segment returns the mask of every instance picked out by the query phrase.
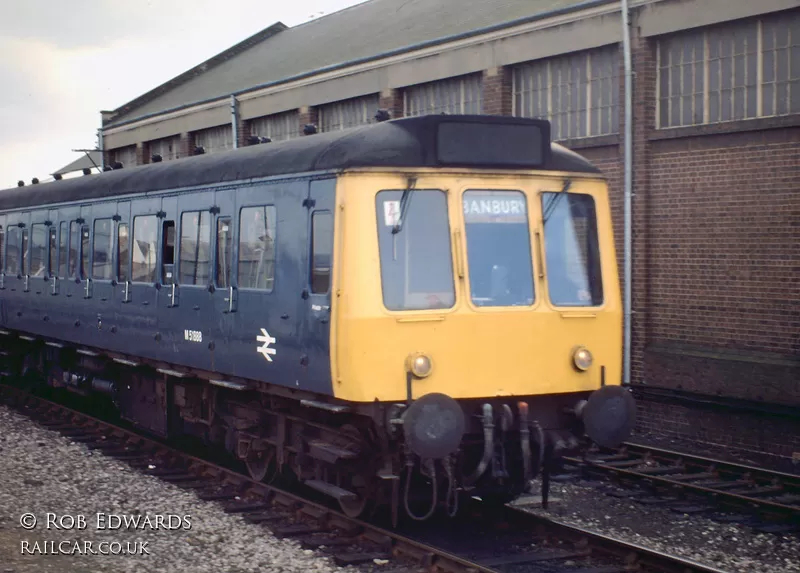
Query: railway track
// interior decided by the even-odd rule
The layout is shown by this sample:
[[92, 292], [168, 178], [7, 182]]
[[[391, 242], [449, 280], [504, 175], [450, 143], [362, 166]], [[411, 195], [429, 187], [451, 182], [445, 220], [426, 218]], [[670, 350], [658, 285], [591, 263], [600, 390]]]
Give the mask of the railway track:
[[0, 402], [13, 408], [45, 427], [106, 456], [122, 460], [143, 474], [157, 477], [180, 488], [193, 491], [203, 501], [221, 504], [227, 513], [238, 514], [247, 522], [266, 527], [277, 537], [297, 539], [302, 546], [328, 556], [339, 566], [351, 565], [363, 570], [373, 570], [377, 563], [387, 573], [430, 571], [459, 573], [532, 572], [614, 573], [634, 570], [667, 573], [722, 573], [717, 569], [505, 506], [491, 509], [477, 501], [470, 502], [462, 519], [447, 522], [403, 523], [396, 529], [389, 529], [379, 516], [373, 523], [351, 519], [298, 488], [284, 489], [258, 482], [228, 467], [192, 455], [168, 445], [10, 386], [0, 383]]
[[[565, 457], [566, 469], [574, 476], [591, 477], [611, 477], [624, 488], [609, 489], [608, 494], [645, 504], [665, 505], [676, 511], [692, 514], [707, 514], [719, 521], [730, 521], [748, 525], [761, 532], [782, 533], [800, 531], [800, 476], [627, 442], [616, 451], [591, 451], [583, 458]], [[714, 512], [720, 509], [727, 513], [723, 515]]]

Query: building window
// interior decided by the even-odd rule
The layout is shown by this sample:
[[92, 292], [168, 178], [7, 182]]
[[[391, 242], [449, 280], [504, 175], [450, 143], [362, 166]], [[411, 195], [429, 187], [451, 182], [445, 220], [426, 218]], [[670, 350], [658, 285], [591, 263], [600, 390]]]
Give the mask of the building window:
[[133, 282], [155, 283], [156, 279], [157, 250], [158, 238], [158, 223], [155, 215], [133, 217], [133, 244], [132, 271], [131, 275]]
[[109, 154], [111, 163], [120, 162], [125, 167], [136, 166], [136, 145], [125, 147], [111, 150]]
[[665, 128], [716, 123], [800, 113], [800, 11], [776, 15], [683, 33], [660, 40], [658, 44], [658, 128]]
[[379, 107], [379, 94], [345, 100], [321, 106], [318, 109], [320, 127], [322, 132], [340, 130], [370, 123]]
[[404, 115], [407, 117], [431, 114], [481, 114], [483, 109], [482, 92], [482, 77], [479, 73], [467, 76], [448, 79], [409, 87], [404, 90]]
[[233, 149], [233, 134], [231, 124], [220, 126], [202, 130], [194, 133], [194, 143], [196, 147], [202, 147], [206, 154]]
[[249, 121], [249, 130], [251, 135], [268, 138], [274, 141], [286, 140], [295, 138], [300, 136], [299, 113], [296, 109], [291, 111], [260, 117]]
[[150, 141], [148, 145], [150, 156], [146, 159], [150, 162], [153, 155], [160, 155], [163, 161], [179, 159], [180, 136], [176, 135], [171, 137]]
[[44, 276], [46, 272], [47, 254], [47, 236], [45, 224], [34, 224], [31, 228], [31, 258], [30, 275], [36, 277], [40, 277]]
[[240, 212], [239, 240], [238, 282], [239, 288], [254, 288], [270, 291], [274, 288], [275, 264], [276, 208], [272, 206], [245, 207]]
[[546, 119], [551, 122], [551, 137], [555, 141], [614, 134], [619, 133], [619, 49], [615, 44], [607, 47], [520, 65], [513, 69], [513, 92], [514, 116]]
[[181, 217], [180, 260], [180, 284], [199, 285], [209, 285], [211, 276], [210, 270], [211, 248], [211, 230], [210, 213], [206, 211], [184, 212]]

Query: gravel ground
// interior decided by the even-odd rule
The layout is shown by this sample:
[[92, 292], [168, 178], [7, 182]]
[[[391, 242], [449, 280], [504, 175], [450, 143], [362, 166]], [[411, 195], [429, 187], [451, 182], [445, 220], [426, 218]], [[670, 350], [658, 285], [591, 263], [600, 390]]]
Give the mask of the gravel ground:
[[542, 510], [538, 496], [519, 499], [515, 504], [525, 506], [526, 510], [629, 542], [689, 559], [732, 573], [800, 573], [800, 536], [792, 534], [781, 535], [757, 533], [746, 526], [718, 523], [707, 518], [677, 513], [663, 506], [645, 505], [621, 498], [617, 498], [598, 492], [597, 486], [578, 483], [553, 483], [551, 487], [551, 502], [547, 510]]
[[[195, 496], [152, 477], [140, 475], [123, 463], [92, 453], [83, 446], [43, 428], [0, 405], [0, 573], [62, 572], [66, 573], [178, 571], [188, 573], [301, 572], [306, 573], [348, 571], [289, 540], [276, 540], [266, 529], [245, 523], [239, 516], [225, 514], [219, 506], [198, 500]], [[54, 541], [56, 552], [61, 541], [91, 542], [96, 550], [101, 542], [115, 542], [134, 550], [136, 542], [147, 542], [148, 555], [22, 555], [24, 541], [29, 553], [47, 549], [43, 541]], [[165, 514], [189, 516], [190, 529], [97, 529], [97, 513], [129, 516]], [[88, 523], [83, 530], [45, 530], [47, 513], [63, 516], [85, 515]], [[26, 530], [19, 524], [24, 513], [32, 513], [39, 519], [35, 530]], [[105, 545], [102, 550], [118, 551], [118, 547]], [[73, 544], [61, 544], [61, 549], [69, 549]], [[166, 525], [177, 526], [174, 520]]]

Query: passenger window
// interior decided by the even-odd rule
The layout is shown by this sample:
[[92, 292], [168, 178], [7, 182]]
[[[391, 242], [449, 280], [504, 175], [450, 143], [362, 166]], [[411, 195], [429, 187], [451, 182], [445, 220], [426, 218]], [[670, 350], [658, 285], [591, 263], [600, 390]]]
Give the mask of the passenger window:
[[63, 279], [68, 277], [68, 261], [69, 251], [68, 247], [69, 243], [69, 231], [67, 222], [61, 222], [60, 225], [59, 248], [59, 263], [58, 276]]
[[107, 218], [94, 220], [93, 252], [92, 279], [109, 280], [113, 278], [112, 254], [113, 250], [112, 219]]
[[6, 269], [9, 275], [16, 275], [20, 274], [19, 257], [19, 228], [8, 228], [7, 239], [7, 246]]
[[129, 225], [126, 223], [120, 223], [118, 227], [117, 258], [117, 277], [120, 282], [126, 282], [128, 279], [129, 249]]
[[57, 265], [58, 246], [57, 239], [57, 229], [54, 225], [48, 228], [49, 244], [49, 261], [47, 272], [51, 275], [56, 275], [58, 270]]
[[238, 287], [243, 288], [252, 288], [272, 291], [274, 287], [275, 265], [275, 249], [276, 209], [273, 205], [243, 208], [240, 213], [238, 267]]
[[517, 191], [483, 190], [469, 190], [463, 194], [463, 206], [471, 301], [477, 306], [496, 307], [529, 306], [534, 302], [533, 272], [527, 203], [524, 193]]
[[29, 262], [28, 255], [28, 243], [29, 233], [28, 229], [22, 229], [22, 244], [20, 252], [21, 266], [20, 264], [21, 270], [22, 275], [28, 274], [29, 270], [27, 262]]
[[171, 284], [175, 282], [174, 275], [175, 239], [175, 222], [170, 220], [162, 222], [162, 284]]
[[80, 224], [73, 220], [70, 225], [70, 243], [68, 276], [71, 278], [79, 277], [78, 272], [80, 241]]
[[331, 280], [333, 241], [333, 217], [329, 211], [312, 213], [312, 243], [311, 274], [310, 281], [312, 294], [324, 294], [329, 291]]
[[88, 225], [81, 225], [81, 259], [80, 278], [83, 279], [89, 277], [90, 265], [90, 257], [91, 253], [90, 244], [90, 233]]
[[34, 277], [43, 277], [46, 272], [46, 253], [47, 245], [46, 241], [47, 237], [46, 232], [46, 228], [44, 224], [33, 224], [31, 230], [31, 242], [30, 275]]
[[197, 285], [208, 285], [211, 279], [210, 266], [211, 252], [210, 254], [211, 232], [210, 213], [203, 211], [183, 213], [181, 217], [181, 234], [179, 247], [180, 251], [179, 260], [180, 284]]
[[231, 271], [232, 265], [231, 261], [232, 257], [232, 236], [231, 221], [230, 217], [219, 217], [217, 226], [216, 267], [215, 278], [217, 286], [225, 288], [231, 286]]
[[157, 225], [157, 219], [155, 215], [134, 217], [133, 226], [132, 261], [132, 281], [154, 283], [156, 279], [157, 249], [158, 240]]

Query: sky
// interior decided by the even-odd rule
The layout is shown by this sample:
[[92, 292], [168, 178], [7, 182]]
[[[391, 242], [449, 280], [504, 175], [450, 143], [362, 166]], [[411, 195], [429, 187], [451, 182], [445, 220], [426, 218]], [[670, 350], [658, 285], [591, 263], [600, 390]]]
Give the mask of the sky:
[[96, 149], [101, 110], [113, 110], [278, 21], [294, 26], [360, 3], [365, 0], [176, 0], [125, 2], [117, 0], [0, 0], [0, 189], [15, 186], [20, 178], [29, 185], [34, 176], [45, 182], [50, 174], [82, 156], [71, 149]]

